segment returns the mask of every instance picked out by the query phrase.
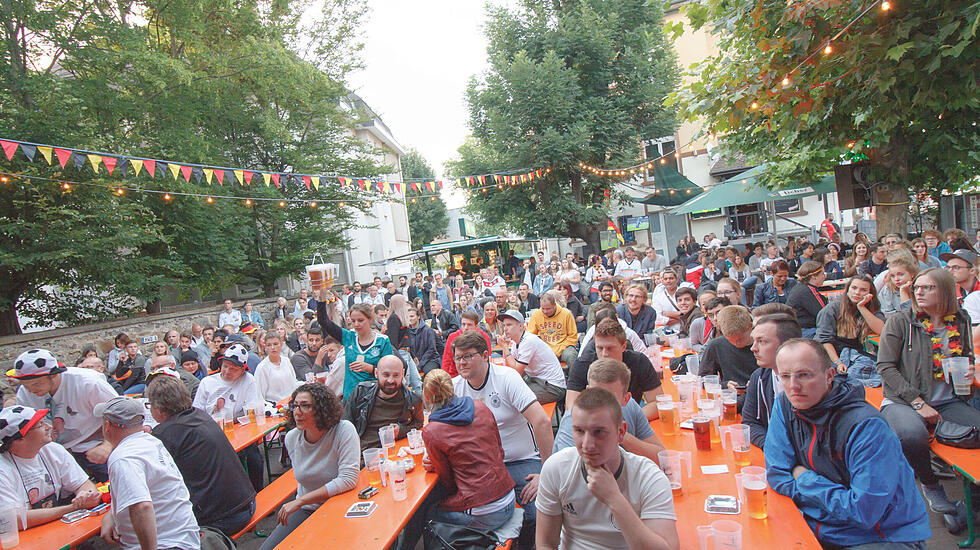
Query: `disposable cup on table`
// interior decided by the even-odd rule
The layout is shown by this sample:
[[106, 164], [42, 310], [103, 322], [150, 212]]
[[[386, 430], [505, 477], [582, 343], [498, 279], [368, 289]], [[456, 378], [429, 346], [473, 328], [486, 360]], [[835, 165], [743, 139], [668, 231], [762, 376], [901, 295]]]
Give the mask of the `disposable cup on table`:
[[9, 505], [5, 505], [0, 508], [0, 545], [5, 549], [13, 548], [19, 544], [19, 530], [24, 530], [27, 526], [27, 522], [26, 517], [27, 511], [25, 506]]
[[710, 385], [717, 386], [721, 385], [720, 375], [716, 374], [708, 374], [700, 377], [702, 385], [706, 388]]
[[696, 381], [682, 378], [678, 383], [677, 388], [679, 400], [682, 414], [689, 416], [694, 414], [696, 410], [695, 408], [696, 390]]
[[387, 478], [392, 489], [392, 497], [394, 501], [403, 501], [407, 499], [407, 482], [405, 469], [403, 465], [400, 461], [395, 460], [387, 462], [386, 467]]
[[685, 361], [687, 368], [688, 372], [692, 374], [699, 374], [700, 370], [700, 365], [699, 356], [696, 354], [690, 354], [685, 357]]
[[252, 424], [256, 424], [258, 420], [264, 418], [264, 404], [260, 402], [254, 403], [249, 403], [245, 408], [249, 420]]
[[[657, 405], [659, 418], [661, 423], [662, 430], [665, 435], [676, 435], [679, 431], [679, 404], [672, 401], [670, 396], [658, 396]], [[666, 397], [667, 399], [663, 401], [658, 397]]]
[[694, 432], [696, 448], [700, 451], [711, 451], [711, 438], [710, 427], [713, 422], [709, 417], [700, 414], [694, 417], [692, 421]]
[[367, 474], [367, 478], [370, 485], [377, 488], [382, 485], [381, 472], [381, 467], [384, 462], [383, 449], [372, 448], [363, 451], [364, 469]]
[[971, 386], [973, 381], [969, 371], [969, 357], [951, 357], [942, 359], [943, 368], [953, 386], [955, 395], [970, 395], [971, 391]]
[[700, 543], [700, 550], [709, 550], [709, 539], [713, 544], [713, 550], [742, 550], [742, 526], [737, 522], [729, 520], [718, 520], [706, 526], [698, 526], [697, 531]]
[[767, 519], [767, 481], [765, 468], [757, 466], [747, 466], [742, 468], [740, 473], [735, 475], [737, 488], [743, 507], [747, 511], [750, 518], [757, 519]]
[[720, 427], [722, 448], [725, 449], [729, 447], [733, 450], [734, 461], [737, 466], [750, 466], [750, 460], [751, 433], [749, 425], [739, 424], [734, 425]]
[[657, 335], [653, 333], [648, 333], [643, 335], [644, 344], [648, 347], [657, 344]]
[[395, 445], [395, 429], [392, 425], [388, 425], [379, 429], [379, 437], [381, 445], [387, 458], [389, 449], [393, 448]]
[[721, 443], [720, 429], [721, 413], [719, 403], [713, 399], [700, 399], [697, 401], [699, 414], [708, 417], [711, 421], [709, 428], [709, 435], [711, 443]]
[[682, 494], [683, 476], [684, 478], [682, 466], [686, 462], [686, 478], [692, 477], [692, 460], [690, 451], [663, 450], [658, 453], [659, 463], [662, 470], [669, 481], [674, 498], [678, 497]]

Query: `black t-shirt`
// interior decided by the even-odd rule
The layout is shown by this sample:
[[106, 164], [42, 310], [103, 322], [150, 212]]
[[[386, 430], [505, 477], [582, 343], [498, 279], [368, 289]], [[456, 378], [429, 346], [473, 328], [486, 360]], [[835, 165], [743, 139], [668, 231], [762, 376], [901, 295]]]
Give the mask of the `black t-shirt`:
[[227, 437], [211, 417], [199, 409], [193, 407], [175, 415], [153, 428], [152, 432], [170, 453], [182, 475], [189, 492], [195, 516], [202, 527], [244, 510], [254, 500], [256, 493], [239, 459]]
[[700, 364], [700, 375], [715, 374], [720, 374], [722, 387], [727, 387], [727, 382], [732, 381], [741, 386], [745, 386], [752, 374], [759, 367], [750, 346], [739, 348], [733, 346], [725, 336], [718, 336], [708, 341], [703, 349]]
[[[660, 377], [649, 360], [644, 354], [630, 350], [625, 350], [623, 354], [623, 361], [631, 372], [630, 384], [628, 389], [634, 400], [640, 403], [645, 392], [661, 387]], [[597, 357], [593, 340], [588, 343], [570, 369], [567, 384], [567, 389], [573, 391], [583, 391], [588, 384], [587, 380], [588, 368]]]

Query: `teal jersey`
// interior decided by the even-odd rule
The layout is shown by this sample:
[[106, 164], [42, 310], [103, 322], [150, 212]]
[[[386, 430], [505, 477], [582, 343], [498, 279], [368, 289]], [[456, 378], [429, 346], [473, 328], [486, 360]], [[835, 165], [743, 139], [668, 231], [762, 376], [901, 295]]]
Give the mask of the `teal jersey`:
[[359, 344], [356, 332], [343, 328], [343, 344], [345, 351], [346, 370], [344, 379], [343, 398], [347, 399], [355, 387], [362, 381], [376, 380], [375, 376], [367, 372], [353, 372], [350, 367], [351, 363], [357, 360], [358, 356], [363, 356], [363, 361], [376, 367], [381, 357], [394, 354], [390, 341], [385, 335], [375, 334], [375, 339], [369, 346], [363, 347]]

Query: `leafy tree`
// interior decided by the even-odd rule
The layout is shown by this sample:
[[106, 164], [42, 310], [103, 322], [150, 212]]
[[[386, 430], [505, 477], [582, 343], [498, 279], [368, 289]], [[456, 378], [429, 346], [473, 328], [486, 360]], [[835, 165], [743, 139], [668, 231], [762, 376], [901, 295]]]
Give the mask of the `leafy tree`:
[[[407, 207], [412, 243], [412, 247], [416, 249], [432, 243], [436, 239], [445, 237], [449, 219], [446, 205], [441, 196], [425, 197], [414, 199], [411, 195], [415, 193], [410, 189], [406, 189], [406, 195], [408, 200]], [[401, 158], [402, 173], [404, 181], [421, 180], [431, 181], [435, 179], [435, 173], [421, 154], [414, 148]], [[423, 186], [423, 194], [430, 194]]]
[[612, 185], [605, 179], [587, 175], [577, 167], [580, 161], [595, 165], [619, 165], [639, 162], [641, 140], [672, 134], [676, 122], [671, 110], [663, 106], [663, 98], [677, 85], [676, 61], [662, 30], [662, 5], [641, 0], [583, 0], [564, 2], [526, 0], [511, 10], [501, 7], [488, 7], [489, 72], [471, 81], [467, 93], [473, 141], [459, 149], [460, 159], [451, 165], [453, 176], [518, 168], [552, 168], [547, 177], [497, 190], [470, 194], [467, 209], [484, 220], [502, 222], [515, 233], [539, 236], [561, 235], [581, 238], [598, 249], [598, 230], [604, 229], [607, 216], [604, 194]]
[[966, 82], [977, 82], [980, 45], [977, 35], [980, 3], [943, 0], [891, 3], [888, 11], [876, 5], [831, 43], [827, 42], [871, 4], [854, 0], [814, 3], [771, 0], [702, 0], [689, 6], [686, 12], [694, 29], [708, 29], [717, 37], [720, 53], [694, 66], [695, 79], [673, 97], [689, 119], [704, 118], [708, 131], [723, 134], [727, 149], [748, 156], [751, 161], [775, 163], [766, 181], [774, 186], [809, 180], [827, 171], [846, 156], [863, 154], [870, 158], [878, 208], [878, 233], [905, 232], [910, 191], [957, 189], [980, 169], [980, 134], [975, 126], [980, 110], [980, 98]]

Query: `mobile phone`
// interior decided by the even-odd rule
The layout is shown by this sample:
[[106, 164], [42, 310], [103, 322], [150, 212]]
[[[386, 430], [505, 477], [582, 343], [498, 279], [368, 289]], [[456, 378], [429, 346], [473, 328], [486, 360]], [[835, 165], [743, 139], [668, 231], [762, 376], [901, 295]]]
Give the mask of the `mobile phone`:
[[380, 491], [377, 487], [370, 486], [358, 492], [358, 498], [362, 500], [368, 499], [372, 497]]

